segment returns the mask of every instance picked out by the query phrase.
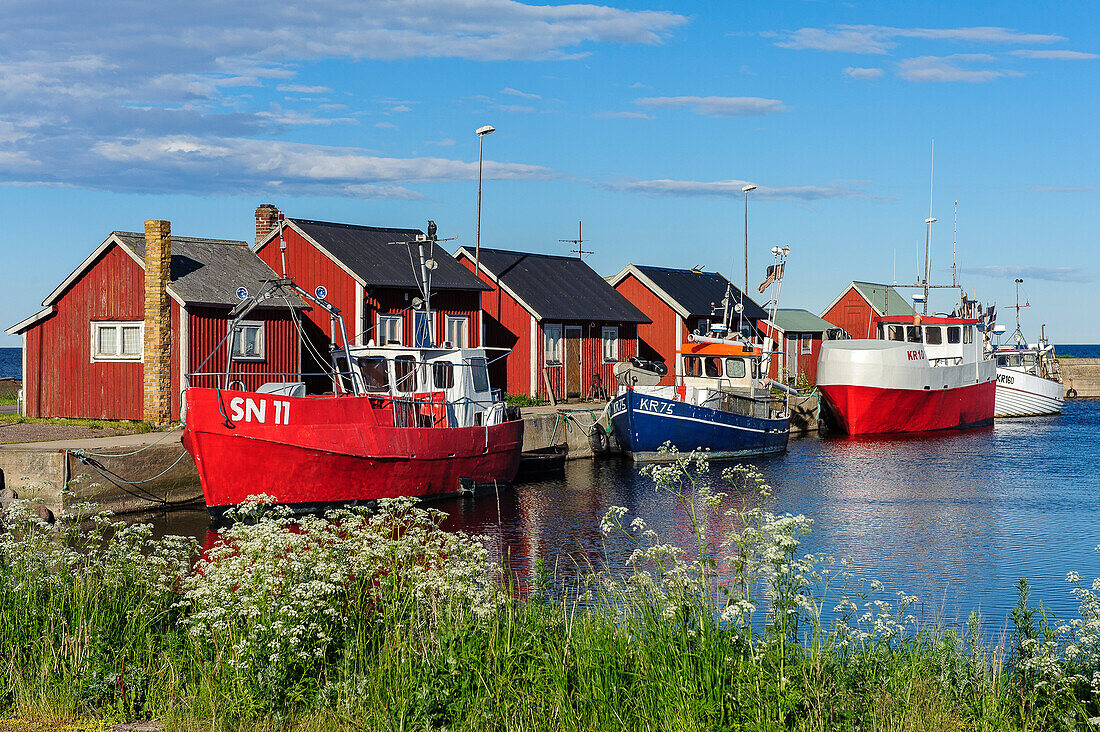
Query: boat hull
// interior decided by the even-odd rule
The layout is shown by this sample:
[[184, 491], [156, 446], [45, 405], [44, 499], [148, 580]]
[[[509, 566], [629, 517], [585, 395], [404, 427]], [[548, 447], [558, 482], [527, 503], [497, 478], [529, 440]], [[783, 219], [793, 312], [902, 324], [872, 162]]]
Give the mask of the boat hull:
[[923, 347], [900, 343], [858, 339], [832, 342], [823, 345], [819, 359], [817, 384], [839, 429], [851, 435], [914, 432], [984, 426], [992, 423], [994, 415], [996, 365], [991, 359], [935, 366], [927, 360]]
[[387, 400], [364, 396], [294, 398], [242, 392], [192, 388], [186, 392], [187, 418], [182, 442], [195, 461], [207, 506], [215, 514], [244, 501], [251, 495], [267, 494], [281, 504], [306, 507], [330, 504], [362, 503], [384, 498], [407, 496], [424, 498], [460, 492], [464, 485], [499, 485], [511, 482], [518, 470], [523, 438], [523, 422], [518, 420], [487, 427], [394, 427], [392, 405], [386, 410]]
[[993, 423], [994, 382], [988, 382], [959, 388], [934, 391], [902, 389], [855, 385], [818, 385], [843, 431], [852, 435], [927, 431], [985, 426]]
[[786, 451], [789, 437], [789, 422], [788, 418], [762, 419], [689, 404], [680, 401], [642, 394], [629, 388], [612, 401], [610, 411], [610, 425], [620, 447], [637, 461], [648, 462], [668, 460], [669, 456], [659, 451], [666, 441], [682, 453], [698, 449], [707, 450], [712, 458], [750, 457]]
[[1063, 405], [1063, 384], [1018, 370], [998, 367], [997, 372], [997, 382], [995, 400], [995, 417], [1018, 417], [1057, 414], [1061, 412]]

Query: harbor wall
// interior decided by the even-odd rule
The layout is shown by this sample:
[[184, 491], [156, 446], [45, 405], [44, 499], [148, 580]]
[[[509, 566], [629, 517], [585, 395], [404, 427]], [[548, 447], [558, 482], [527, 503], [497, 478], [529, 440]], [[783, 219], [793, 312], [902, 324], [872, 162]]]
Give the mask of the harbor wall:
[[1068, 395], [1071, 389], [1076, 391], [1077, 398], [1100, 398], [1100, 359], [1094, 358], [1059, 358], [1058, 362], [1062, 373], [1064, 393]]

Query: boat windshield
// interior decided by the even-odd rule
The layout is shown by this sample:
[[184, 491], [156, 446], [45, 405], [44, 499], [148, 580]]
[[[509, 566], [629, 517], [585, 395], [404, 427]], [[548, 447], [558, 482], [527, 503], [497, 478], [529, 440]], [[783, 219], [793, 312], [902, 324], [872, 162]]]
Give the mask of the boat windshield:
[[417, 365], [414, 356], [410, 355], [401, 355], [394, 358], [394, 368], [396, 384], [396, 390], [403, 393], [410, 393], [417, 391], [417, 378], [416, 369]]
[[388, 393], [390, 389], [389, 375], [387, 361], [384, 357], [363, 357], [356, 359], [363, 377], [365, 390], [370, 393]]
[[487, 361], [483, 356], [470, 359], [472, 370], [473, 384], [475, 392], [485, 392], [489, 391], [489, 381], [487, 369]]
[[432, 371], [435, 388], [440, 389], [448, 389], [454, 387], [454, 365], [449, 362], [437, 362], [432, 364]]
[[938, 326], [927, 326], [925, 329], [925, 343], [931, 345], [940, 345], [942, 342], [942, 329]]
[[922, 330], [920, 326], [906, 326], [906, 340], [911, 343], [923, 343]]
[[726, 360], [726, 377], [739, 379], [744, 377], [746, 373], [745, 361], [742, 359], [736, 359], [730, 358]]

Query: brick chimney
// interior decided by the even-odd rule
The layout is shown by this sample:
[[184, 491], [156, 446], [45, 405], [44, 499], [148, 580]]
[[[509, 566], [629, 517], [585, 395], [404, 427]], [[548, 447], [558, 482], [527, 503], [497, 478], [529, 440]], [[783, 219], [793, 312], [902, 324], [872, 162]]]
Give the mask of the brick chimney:
[[258, 244], [272, 231], [278, 228], [280, 211], [277, 207], [271, 204], [261, 204], [255, 211], [255, 243]]
[[144, 375], [143, 410], [144, 420], [155, 425], [164, 425], [171, 421], [171, 344], [172, 340], [169, 296], [166, 289], [170, 279], [171, 238], [169, 221], [149, 220], [145, 222], [145, 280]]

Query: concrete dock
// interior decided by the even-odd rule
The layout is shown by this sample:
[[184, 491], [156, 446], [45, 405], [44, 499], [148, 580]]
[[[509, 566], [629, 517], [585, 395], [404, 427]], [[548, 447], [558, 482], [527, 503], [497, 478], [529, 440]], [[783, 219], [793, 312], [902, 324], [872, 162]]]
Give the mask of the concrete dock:
[[1100, 359], [1092, 358], [1059, 358], [1058, 362], [1062, 372], [1063, 380], [1063, 389], [1066, 396], [1070, 396], [1071, 389], [1075, 392], [1076, 398], [1100, 398]]

